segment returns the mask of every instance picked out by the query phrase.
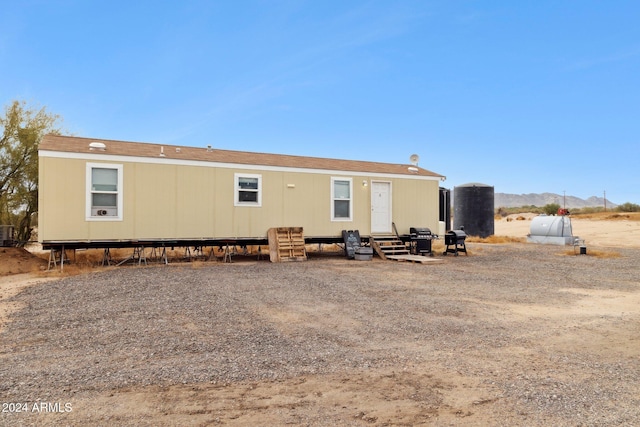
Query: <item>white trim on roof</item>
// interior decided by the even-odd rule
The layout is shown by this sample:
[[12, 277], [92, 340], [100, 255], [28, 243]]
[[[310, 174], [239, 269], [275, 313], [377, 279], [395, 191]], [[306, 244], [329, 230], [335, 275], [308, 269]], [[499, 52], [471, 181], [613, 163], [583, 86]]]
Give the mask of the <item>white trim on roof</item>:
[[39, 157], [72, 159], [94, 161], [138, 163], [172, 165], [220, 168], [246, 170], [277, 171], [307, 173], [356, 176], [379, 177], [440, 181], [440, 176], [429, 176], [397, 174], [388, 174], [376, 172], [332, 170], [327, 169], [299, 168], [279, 166], [258, 165], [191, 160], [146, 157], [142, 156], [133, 156], [66, 152], [47, 150], [39, 150]]

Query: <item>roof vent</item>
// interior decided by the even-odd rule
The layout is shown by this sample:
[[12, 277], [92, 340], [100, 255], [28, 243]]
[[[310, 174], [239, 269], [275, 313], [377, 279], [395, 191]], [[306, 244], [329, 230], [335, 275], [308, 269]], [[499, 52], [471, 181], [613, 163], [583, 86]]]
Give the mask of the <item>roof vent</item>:
[[416, 167], [414, 166], [410, 166], [407, 168], [409, 172], [414, 173], [416, 173], [420, 170]]
[[100, 142], [91, 142], [89, 145], [89, 149], [92, 151], [104, 151], [106, 150], [106, 146], [104, 143]]

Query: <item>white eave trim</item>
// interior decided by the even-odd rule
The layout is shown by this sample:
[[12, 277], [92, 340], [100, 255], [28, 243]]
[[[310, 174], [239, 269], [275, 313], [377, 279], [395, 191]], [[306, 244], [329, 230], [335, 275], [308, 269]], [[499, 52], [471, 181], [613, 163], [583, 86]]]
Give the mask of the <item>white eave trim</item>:
[[205, 167], [260, 171], [276, 171], [321, 174], [357, 176], [377, 177], [440, 181], [442, 177], [436, 176], [425, 176], [405, 174], [391, 174], [360, 171], [351, 171], [305, 168], [297, 168], [291, 167], [259, 165], [191, 160], [175, 159], [117, 155], [68, 152], [63, 152], [47, 150], [39, 150], [39, 157], [72, 159], [92, 161], [138, 163]]

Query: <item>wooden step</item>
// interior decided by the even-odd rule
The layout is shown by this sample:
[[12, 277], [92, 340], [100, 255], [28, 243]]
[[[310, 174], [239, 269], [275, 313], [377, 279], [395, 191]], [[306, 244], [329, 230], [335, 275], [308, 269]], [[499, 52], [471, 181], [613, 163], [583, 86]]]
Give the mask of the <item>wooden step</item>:
[[406, 246], [403, 244], [385, 244], [378, 242], [379, 245], [381, 249], [386, 250], [402, 249], [406, 249]]
[[379, 242], [388, 241], [400, 241], [397, 236], [391, 235], [375, 235], [371, 236], [371, 238]]
[[410, 253], [408, 249], [401, 240], [400, 240], [395, 236], [370, 236], [370, 245], [379, 256], [383, 259], [389, 259], [388, 256], [395, 255], [407, 255]]
[[409, 254], [410, 252], [406, 247], [394, 249], [389, 249], [382, 247], [381, 248], [382, 252], [386, 253], [385, 254], [385, 255], [394, 254], [398, 254], [396, 255], [403, 254]]
[[423, 263], [421, 264], [432, 263], [437, 263], [442, 261], [441, 259], [411, 254], [409, 249], [397, 236], [389, 235], [383, 235], [381, 236], [375, 235], [370, 237], [370, 243], [378, 255], [383, 259], [404, 262]]

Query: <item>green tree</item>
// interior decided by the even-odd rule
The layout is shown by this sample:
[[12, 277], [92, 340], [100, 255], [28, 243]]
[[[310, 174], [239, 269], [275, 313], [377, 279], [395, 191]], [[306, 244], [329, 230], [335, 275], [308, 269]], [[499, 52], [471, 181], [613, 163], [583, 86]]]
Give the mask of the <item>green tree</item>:
[[27, 106], [25, 101], [13, 101], [5, 110], [4, 116], [0, 116], [0, 223], [15, 225], [16, 239], [20, 244], [24, 244], [30, 239], [33, 228], [33, 214], [37, 212], [38, 206], [38, 146], [43, 136], [49, 133], [60, 134], [61, 130], [57, 127], [60, 120], [59, 116], [48, 113], [44, 107], [38, 110]]

